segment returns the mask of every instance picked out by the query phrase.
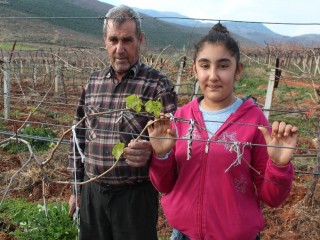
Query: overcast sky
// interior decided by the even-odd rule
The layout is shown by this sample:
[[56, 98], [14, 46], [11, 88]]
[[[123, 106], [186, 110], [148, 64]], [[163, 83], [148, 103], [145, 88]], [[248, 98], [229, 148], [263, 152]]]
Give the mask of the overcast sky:
[[165, 11], [174, 12], [193, 18], [206, 19], [229, 20], [282, 23], [314, 23], [319, 24], [314, 26], [300, 25], [280, 25], [276, 24], [272, 25], [265, 25], [271, 30], [282, 35], [291, 36], [296, 36], [304, 34], [320, 34], [320, 0], [235, 0], [98, 0], [117, 6], [123, 4], [128, 6], [135, 7], [142, 9], [150, 9], [160, 11]]

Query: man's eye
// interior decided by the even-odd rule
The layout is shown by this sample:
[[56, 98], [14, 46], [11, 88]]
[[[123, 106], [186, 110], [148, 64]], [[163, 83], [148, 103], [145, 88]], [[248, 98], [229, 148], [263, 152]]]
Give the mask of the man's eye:
[[122, 42], [125, 44], [129, 44], [134, 41], [134, 38], [132, 37], [126, 37], [122, 39]]
[[114, 43], [118, 42], [117, 41], [117, 39], [115, 38], [111, 38], [110, 37], [109, 42]]
[[129, 43], [133, 40], [129, 39], [123, 39], [123, 42], [125, 43]]

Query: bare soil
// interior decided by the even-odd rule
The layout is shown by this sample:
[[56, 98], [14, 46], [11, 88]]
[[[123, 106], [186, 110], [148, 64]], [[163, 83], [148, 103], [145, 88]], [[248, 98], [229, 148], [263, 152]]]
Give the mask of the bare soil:
[[[313, 202], [305, 205], [304, 200], [314, 176], [307, 174], [296, 174], [291, 192], [285, 203], [280, 208], [271, 208], [266, 206], [262, 206], [265, 219], [265, 228], [261, 235], [263, 239], [298, 239], [309, 239], [313, 240], [320, 239], [320, 199], [319, 182], [314, 193]], [[7, 197], [12, 198], [22, 198], [31, 201], [42, 201], [42, 192], [41, 173], [37, 170], [30, 168], [29, 173], [19, 177], [19, 181], [15, 181]], [[0, 149], [0, 189], [2, 198], [3, 191], [7, 186], [9, 176], [20, 169], [27, 156], [19, 154], [9, 154]], [[59, 184], [47, 183], [45, 194], [48, 200], [68, 201], [70, 194], [70, 190], [68, 186]], [[50, 166], [54, 175], [63, 178], [67, 178], [66, 167], [63, 163], [66, 163], [66, 148], [60, 152], [58, 152], [56, 158], [61, 160], [59, 164]], [[171, 229], [166, 222], [160, 207], [160, 213], [158, 229], [160, 236], [170, 236]], [[0, 221], [0, 240], [10, 240], [13, 238], [7, 233], [13, 230], [12, 226], [8, 230], [5, 223]], [[304, 87], [310, 87], [310, 85], [303, 82], [291, 81], [286, 84]], [[66, 110], [57, 110], [66, 114], [74, 114], [74, 108], [70, 108]], [[312, 171], [313, 167], [308, 166], [304, 167], [299, 167], [300, 170], [308, 171]], [[38, 115], [30, 120], [44, 121], [39, 116]], [[306, 147], [313, 147], [307, 142], [299, 142]], [[15, 125], [11, 125], [12, 129], [16, 129]], [[314, 104], [310, 101], [307, 105]], [[26, 116], [29, 110], [25, 110]], [[24, 109], [19, 109], [22, 113]], [[305, 161], [305, 158], [300, 161]]]
[[[263, 205], [263, 211], [265, 219], [265, 229], [261, 234], [262, 239], [313, 239], [320, 239], [320, 203], [319, 184], [316, 192], [315, 193], [313, 205], [309, 206], [305, 205], [303, 201], [308, 189], [312, 176], [308, 175], [302, 175], [296, 174], [295, 177], [293, 187], [287, 200], [280, 208], [271, 208]], [[33, 202], [42, 202], [42, 186], [41, 181], [37, 181], [33, 184], [25, 187], [21, 189], [17, 188], [10, 191], [8, 197], [13, 198], [21, 198]], [[70, 194], [69, 187], [65, 185], [49, 183], [51, 184], [46, 184], [46, 196], [47, 200], [51, 200], [68, 201]], [[22, 166], [16, 156], [11, 155], [7, 156], [1, 152], [0, 161], [0, 172], [2, 173], [12, 169], [17, 170]], [[159, 234], [162, 236], [170, 236], [171, 229], [166, 222], [161, 209], [160, 210], [158, 228]], [[12, 238], [7, 233], [14, 228], [6, 229], [4, 222], [0, 222], [0, 240], [11, 240]], [[2, 189], [7, 186], [1, 186]]]

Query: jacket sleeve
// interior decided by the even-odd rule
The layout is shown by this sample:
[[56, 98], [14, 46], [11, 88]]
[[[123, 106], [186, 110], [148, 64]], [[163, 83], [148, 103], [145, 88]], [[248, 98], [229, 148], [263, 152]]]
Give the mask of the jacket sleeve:
[[291, 189], [293, 180], [294, 172], [294, 168], [291, 162], [285, 166], [278, 166], [273, 163], [271, 159], [268, 159], [265, 175], [265, 178], [260, 193], [262, 198], [265, 203], [272, 207], [277, 207], [281, 205], [285, 201], [289, 194]]
[[151, 161], [150, 166], [149, 172], [151, 181], [154, 186], [159, 192], [164, 193], [169, 193], [173, 188], [176, 182], [177, 178], [177, 169], [173, 151], [171, 151], [171, 153], [168, 157], [167, 159], [159, 159], [153, 154]]
[[[254, 181], [259, 196], [262, 201], [271, 207], [278, 207], [285, 201], [288, 196], [290, 192], [293, 180], [294, 172], [293, 166], [291, 162], [285, 166], [278, 166], [272, 162], [268, 155], [266, 147], [256, 146], [252, 150], [253, 168], [256, 170], [252, 170], [253, 181]], [[260, 144], [265, 145], [266, 143], [262, 134], [259, 130], [257, 130], [254, 142]], [[267, 119], [266, 122], [262, 125], [268, 125]]]

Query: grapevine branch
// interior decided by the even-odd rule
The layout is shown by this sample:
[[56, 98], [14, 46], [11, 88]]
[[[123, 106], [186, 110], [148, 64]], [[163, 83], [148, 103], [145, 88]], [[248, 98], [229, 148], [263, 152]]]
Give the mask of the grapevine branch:
[[1, 142], [0, 141], [0, 145], [5, 143], [8, 142], [13, 141], [17, 141], [18, 143], [22, 143], [26, 144], [30, 153], [29, 159], [24, 163], [22, 167], [11, 176], [10, 181], [5, 191], [0, 203], [0, 208], [2, 205], [3, 201], [8, 193], [9, 190], [13, 180], [32, 160], [33, 159], [35, 159], [35, 155], [30, 144], [30, 143], [25, 140], [20, 138], [11, 137], [7, 139]]
[[[135, 110], [139, 113], [141, 109], [141, 103], [137, 104], [136, 103], [132, 104], [129, 103], [128, 105], [133, 105], [133, 108], [127, 108], [104, 112], [88, 114], [75, 124], [76, 128], [87, 119], [94, 116], [98, 116], [106, 114], [110, 114], [115, 112], [119, 112]], [[76, 184], [83, 185], [92, 181], [97, 180], [103, 176], [107, 173], [114, 169], [119, 161], [120, 157], [119, 157], [110, 168], [101, 174], [84, 182], [76, 183], [72, 181], [52, 181], [59, 184], [69, 184], [73, 185]], [[41, 162], [40, 166], [44, 174], [43, 181], [51, 181], [45, 175], [45, 173], [43, 170], [43, 166], [47, 164], [53, 157], [56, 150], [61, 143], [63, 138], [73, 129], [71, 128], [66, 131], [63, 134], [48, 158], [45, 161]], [[24, 140], [18, 140], [24, 142], [29, 145], [28, 146], [30, 153], [30, 159], [25, 163], [23, 167], [16, 172], [12, 177], [9, 185], [7, 189], [4, 197], [5, 197], [11, 185], [12, 181], [17, 174], [34, 158], [34, 154], [31, 147], [29, 143]], [[148, 127], [156, 122], [162, 120], [156, 118], [155, 120], [149, 121], [147, 125], [143, 128], [139, 135], [135, 139], [135, 141], [139, 140]], [[155, 104], [151, 104], [151, 110], [147, 111], [148, 114], [150, 112], [154, 113], [158, 113], [158, 109], [154, 109], [154, 106], [161, 107], [162, 109], [162, 106]], [[171, 121], [189, 122], [190, 121], [182, 118], [170, 118]], [[265, 178], [264, 176], [252, 167], [247, 160], [241, 157], [248, 165], [248, 166], [258, 174]], [[208, 132], [213, 135], [212, 133], [198, 124], [194, 123], [194, 125]], [[223, 143], [225, 142], [220, 140], [218, 141], [213, 141], [205, 140], [211, 142]], [[12, 140], [17, 138], [11, 138], [6, 141]], [[192, 141], [197, 141], [197, 139], [193, 139]], [[4, 143], [5, 142], [1, 142], [0, 145]], [[241, 142], [237, 144], [242, 144]], [[280, 185], [282, 184], [276, 183]], [[188, 139], [183, 139], [186, 140]], [[123, 153], [123, 148], [122, 151]]]

